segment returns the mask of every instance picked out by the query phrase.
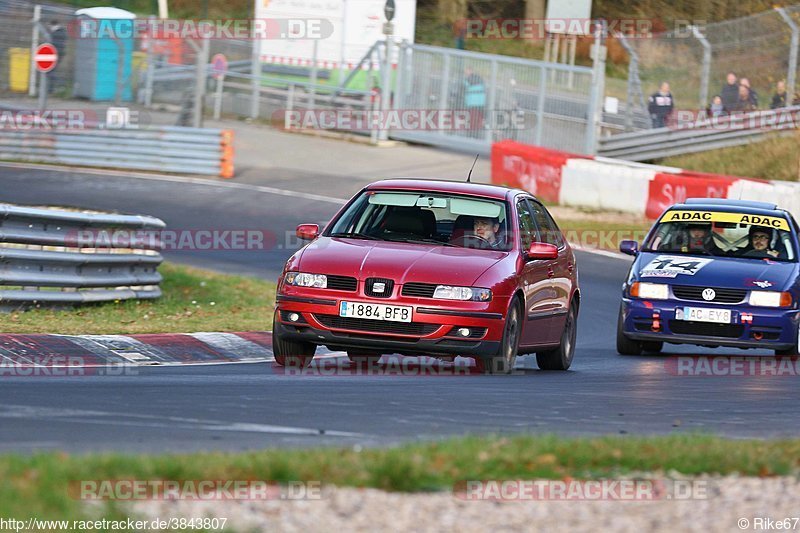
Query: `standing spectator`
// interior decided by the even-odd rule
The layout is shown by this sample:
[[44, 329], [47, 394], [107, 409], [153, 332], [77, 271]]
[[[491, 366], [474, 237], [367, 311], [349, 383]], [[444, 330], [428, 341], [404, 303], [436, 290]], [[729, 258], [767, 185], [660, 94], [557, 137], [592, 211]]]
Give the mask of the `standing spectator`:
[[724, 115], [725, 112], [721, 97], [719, 95], [715, 95], [712, 99], [711, 103], [707, 110], [707, 118], [716, 118]]
[[736, 112], [740, 112], [744, 113], [754, 111], [755, 107], [752, 102], [750, 94], [750, 90], [744, 85], [739, 85], [738, 97], [731, 111]]
[[465, 19], [460, 19], [454, 23], [453, 32], [455, 40], [455, 48], [460, 50], [464, 50], [465, 46], [467, 30], [467, 25]]
[[481, 138], [484, 125], [484, 116], [486, 101], [486, 89], [484, 80], [480, 75], [474, 72], [472, 68], [466, 67], [465, 71], [464, 90], [464, 104], [470, 115], [470, 128], [471, 136]]
[[747, 87], [749, 94], [749, 100], [752, 105], [753, 109], [758, 108], [758, 95], [756, 91], [751, 87], [748, 78], [740, 78], [740, 85]]
[[727, 112], [731, 112], [736, 107], [738, 98], [739, 86], [735, 72], [729, 72], [727, 75], [727, 82], [723, 87], [720, 93], [721, 98], [724, 110]]
[[48, 92], [51, 92], [62, 85], [64, 76], [63, 75], [64, 70], [62, 66], [65, 60], [67, 35], [66, 29], [60, 24], [58, 20], [52, 19], [49, 24], [50, 40], [57, 52], [58, 56], [58, 61], [56, 66], [49, 74], [49, 79]]
[[668, 119], [672, 112], [674, 106], [673, 99], [668, 82], [662, 82], [658, 91], [650, 96], [648, 102], [648, 109], [652, 122], [653, 128], [661, 128], [666, 126]]
[[776, 109], [780, 108], [787, 107], [787, 101], [788, 95], [786, 89], [785, 83], [782, 79], [776, 83], [776, 92], [773, 96], [770, 106], [770, 109]]

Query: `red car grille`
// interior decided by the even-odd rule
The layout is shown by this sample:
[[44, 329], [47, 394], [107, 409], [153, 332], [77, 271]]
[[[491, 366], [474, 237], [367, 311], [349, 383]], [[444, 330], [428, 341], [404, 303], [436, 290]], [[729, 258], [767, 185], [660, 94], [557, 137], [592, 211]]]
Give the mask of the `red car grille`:
[[422, 336], [431, 334], [439, 328], [439, 325], [423, 323], [410, 323], [342, 317], [334, 315], [326, 315], [314, 314], [315, 319], [325, 326], [332, 329], [345, 329], [355, 331], [359, 331], [394, 334]]
[[357, 280], [353, 277], [341, 276], [327, 275], [327, 288], [334, 290], [351, 291], [355, 291], [357, 287]]
[[433, 284], [413, 282], [404, 284], [402, 290], [402, 295], [409, 297], [417, 297], [432, 298], [436, 289], [437, 285]]

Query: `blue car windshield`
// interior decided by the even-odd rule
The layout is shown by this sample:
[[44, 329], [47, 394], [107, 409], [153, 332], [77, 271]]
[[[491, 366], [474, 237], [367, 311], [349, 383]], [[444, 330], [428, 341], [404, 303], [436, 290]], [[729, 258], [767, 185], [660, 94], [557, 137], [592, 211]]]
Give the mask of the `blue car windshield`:
[[762, 217], [740, 213], [712, 212], [703, 213], [683, 211], [668, 211], [661, 219], [644, 244], [643, 251], [722, 257], [732, 257], [759, 260], [768, 259], [778, 261], [797, 262], [797, 254], [794, 248], [789, 222], [781, 217]]

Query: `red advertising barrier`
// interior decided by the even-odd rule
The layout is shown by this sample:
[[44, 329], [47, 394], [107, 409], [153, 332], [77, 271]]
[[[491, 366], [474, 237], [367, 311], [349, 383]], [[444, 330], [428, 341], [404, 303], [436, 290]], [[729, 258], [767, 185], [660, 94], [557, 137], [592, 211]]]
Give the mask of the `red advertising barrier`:
[[491, 181], [495, 184], [517, 187], [528, 191], [543, 200], [557, 203], [560, 199], [561, 179], [562, 175], [561, 170], [568, 159], [587, 157], [535, 146], [522, 144], [512, 141], [501, 141], [492, 145], [491, 156]]
[[682, 202], [688, 198], [727, 198], [728, 188], [737, 178], [719, 176], [715, 177], [700, 177], [662, 173], [658, 173], [650, 184], [645, 215], [652, 220], [658, 218], [665, 209], [674, 204]]

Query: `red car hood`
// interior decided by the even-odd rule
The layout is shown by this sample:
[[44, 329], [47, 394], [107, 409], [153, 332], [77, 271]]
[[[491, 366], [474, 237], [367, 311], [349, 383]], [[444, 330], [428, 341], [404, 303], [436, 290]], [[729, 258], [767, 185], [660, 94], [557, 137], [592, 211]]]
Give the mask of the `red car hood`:
[[299, 270], [306, 272], [334, 275], [354, 276], [361, 280], [370, 277], [381, 277], [393, 279], [395, 283], [418, 282], [458, 285], [471, 285], [487, 270], [506, 256], [507, 252], [488, 250], [476, 250], [435, 245], [419, 245], [354, 239], [321, 237], [307, 246], [299, 259]]

